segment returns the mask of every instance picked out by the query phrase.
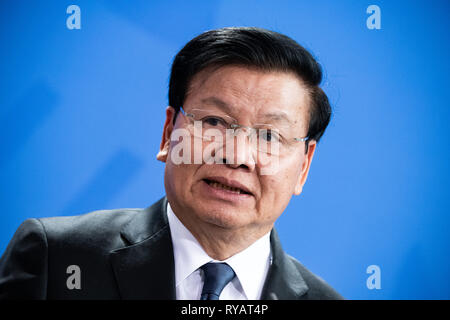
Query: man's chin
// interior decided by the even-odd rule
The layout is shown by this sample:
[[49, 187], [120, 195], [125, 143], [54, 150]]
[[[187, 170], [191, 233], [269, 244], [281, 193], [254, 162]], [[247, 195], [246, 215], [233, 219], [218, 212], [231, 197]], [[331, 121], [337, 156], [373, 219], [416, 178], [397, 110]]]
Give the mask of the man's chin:
[[246, 211], [239, 211], [235, 209], [231, 209], [227, 210], [224, 207], [217, 210], [212, 209], [210, 210], [204, 211], [199, 214], [199, 218], [206, 223], [210, 224], [219, 228], [230, 229], [235, 229], [244, 227], [250, 223], [248, 220], [248, 215], [244, 216]]

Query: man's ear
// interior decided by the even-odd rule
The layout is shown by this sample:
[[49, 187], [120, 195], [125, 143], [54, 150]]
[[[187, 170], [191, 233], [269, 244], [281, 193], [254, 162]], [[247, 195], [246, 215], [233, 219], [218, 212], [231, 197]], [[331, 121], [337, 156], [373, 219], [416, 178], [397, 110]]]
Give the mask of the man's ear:
[[302, 166], [300, 178], [295, 187], [294, 194], [296, 195], [300, 195], [302, 191], [304, 185], [307, 179], [310, 167], [315, 151], [317, 145], [316, 141], [312, 140], [311, 140], [308, 145], [308, 151], [306, 155], [303, 163]]
[[160, 147], [160, 149], [156, 157], [158, 161], [166, 162], [169, 151], [170, 143], [170, 139], [174, 124], [175, 110], [173, 107], [169, 106], [166, 109], [166, 119], [164, 124], [162, 137]]

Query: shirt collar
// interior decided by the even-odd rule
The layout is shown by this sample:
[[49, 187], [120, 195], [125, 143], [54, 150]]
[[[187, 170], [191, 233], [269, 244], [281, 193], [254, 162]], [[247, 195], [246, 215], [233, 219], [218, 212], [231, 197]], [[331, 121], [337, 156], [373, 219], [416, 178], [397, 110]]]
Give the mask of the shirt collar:
[[256, 241], [246, 249], [223, 261], [227, 263], [232, 267], [235, 272], [237, 277], [239, 280], [248, 299], [259, 299], [261, 294], [262, 290], [270, 264], [270, 232], [269, 232]]
[[[259, 299], [268, 270], [270, 263], [271, 252], [270, 251], [270, 232], [269, 232], [256, 241], [246, 249], [221, 262], [226, 262], [232, 267], [248, 299]], [[187, 278], [191, 274], [204, 264], [210, 262], [220, 262], [211, 258], [203, 249], [197, 240], [187, 228], [182, 223], [174, 213], [169, 203], [167, 205], [167, 213], [174, 251], [175, 271], [175, 282], [177, 286]]]

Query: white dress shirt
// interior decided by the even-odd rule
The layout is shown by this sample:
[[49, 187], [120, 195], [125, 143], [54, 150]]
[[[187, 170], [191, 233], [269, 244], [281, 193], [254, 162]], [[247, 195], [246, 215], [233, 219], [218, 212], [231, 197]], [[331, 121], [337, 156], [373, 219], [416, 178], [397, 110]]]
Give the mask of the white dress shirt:
[[[203, 271], [199, 268], [204, 264], [210, 262], [220, 262], [211, 258], [203, 249], [197, 240], [178, 218], [172, 210], [168, 202], [167, 211], [168, 219], [172, 240], [174, 253], [176, 296], [177, 300], [199, 300], [201, 295], [204, 281]], [[232, 281], [225, 286], [219, 298], [221, 300], [256, 300], [260, 299], [263, 287], [271, 262], [270, 231], [246, 249], [223, 261], [233, 268], [236, 276]]]

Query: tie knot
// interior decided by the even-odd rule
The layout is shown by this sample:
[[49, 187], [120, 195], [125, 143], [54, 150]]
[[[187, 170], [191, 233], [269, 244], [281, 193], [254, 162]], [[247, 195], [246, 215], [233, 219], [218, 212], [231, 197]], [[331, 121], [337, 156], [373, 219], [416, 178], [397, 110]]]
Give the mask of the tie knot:
[[218, 300], [221, 293], [225, 286], [235, 277], [235, 273], [229, 265], [225, 263], [207, 263], [200, 268], [204, 271], [205, 279], [204, 284], [202, 292], [201, 300]]

